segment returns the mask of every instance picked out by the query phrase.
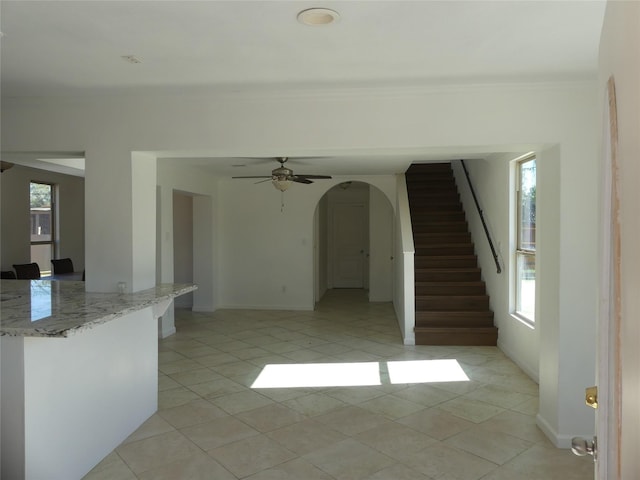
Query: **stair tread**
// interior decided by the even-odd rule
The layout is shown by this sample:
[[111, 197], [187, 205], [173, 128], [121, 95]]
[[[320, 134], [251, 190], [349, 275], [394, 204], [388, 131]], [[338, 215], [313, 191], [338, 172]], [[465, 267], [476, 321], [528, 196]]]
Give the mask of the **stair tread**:
[[475, 330], [493, 331], [497, 331], [499, 329], [495, 326], [491, 327], [482, 327], [464, 326], [459, 327], [414, 327], [414, 331], [427, 331], [450, 332], [455, 332]]
[[436, 238], [451, 236], [460, 237], [464, 236], [470, 238], [470, 233], [467, 231], [463, 232], [414, 232], [414, 236], [418, 235], [422, 237], [438, 237]]
[[458, 255], [444, 254], [433, 254], [429, 255], [421, 254], [416, 254], [413, 256], [418, 257], [430, 257], [428, 258], [434, 257], [442, 259], [463, 259], [474, 258], [477, 256], [474, 254], [462, 254]]
[[474, 316], [482, 316], [491, 317], [495, 314], [491, 310], [473, 311], [459, 311], [426, 310], [420, 310], [416, 311], [416, 315], [420, 314], [420, 316], [429, 317], [439, 316], [442, 317], [451, 317]]
[[447, 226], [454, 225], [456, 226], [461, 225], [467, 225], [467, 221], [463, 219], [459, 220], [443, 220], [437, 219], [439, 220], [427, 219], [417, 218], [413, 225], [449, 225]]
[[423, 295], [416, 295], [415, 298], [442, 298], [451, 299], [452, 297], [469, 298], [486, 298], [490, 296], [485, 293], [481, 293], [477, 294], [467, 294], [445, 295], [439, 294], [433, 295], [429, 294]]
[[436, 267], [432, 268], [426, 267], [420, 267], [415, 270], [422, 271], [424, 270], [433, 273], [440, 273], [440, 272], [444, 273], [453, 272], [457, 273], [468, 272], [479, 272], [481, 268], [473, 267]]

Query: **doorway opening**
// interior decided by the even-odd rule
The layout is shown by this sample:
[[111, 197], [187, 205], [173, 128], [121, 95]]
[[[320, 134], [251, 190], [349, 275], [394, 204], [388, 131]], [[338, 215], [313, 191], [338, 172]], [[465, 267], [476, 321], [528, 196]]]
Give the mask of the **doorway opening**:
[[362, 182], [350, 181], [338, 184], [326, 192], [317, 205], [314, 220], [314, 279], [316, 304], [330, 289], [360, 289], [366, 291], [370, 302], [388, 302], [392, 300], [393, 288], [392, 262], [393, 242], [393, 207], [382, 191], [372, 185]]
[[[173, 194], [173, 261], [174, 283], [193, 283], [193, 197], [189, 195], [174, 191]], [[193, 306], [193, 293], [189, 293], [178, 297], [174, 300], [176, 308], [184, 308], [191, 309]]]

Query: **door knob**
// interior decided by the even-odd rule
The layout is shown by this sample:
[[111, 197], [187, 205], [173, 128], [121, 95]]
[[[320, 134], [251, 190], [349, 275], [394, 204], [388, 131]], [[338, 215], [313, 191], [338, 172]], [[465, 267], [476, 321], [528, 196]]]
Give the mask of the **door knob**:
[[572, 445], [571, 449], [574, 454], [578, 456], [584, 456], [589, 455], [593, 456], [595, 461], [597, 453], [597, 444], [596, 437], [593, 438], [593, 440], [588, 440], [581, 437], [574, 437], [572, 440]]

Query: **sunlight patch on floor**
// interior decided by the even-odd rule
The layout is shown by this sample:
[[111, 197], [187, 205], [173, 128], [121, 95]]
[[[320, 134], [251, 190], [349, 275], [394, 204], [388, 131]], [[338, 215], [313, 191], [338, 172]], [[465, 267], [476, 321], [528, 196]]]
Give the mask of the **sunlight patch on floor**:
[[[370, 386], [381, 385], [381, 364], [377, 362], [354, 362], [350, 363], [269, 364], [265, 366], [251, 387], [256, 389], [267, 388], [335, 387], [358, 386]], [[396, 361], [386, 362], [391, 384], [403, 384], [469, 381], [469, 378], [455, 359], [442, 359], [438, 360]]]
[[307, 364], [276, 364], [266, 365], [252, 385], [252, 388], [281, 388], [365, 386], [381, 385], [378, 362], [363, 362], [361, 363], [329, 363]]
[[435, 360], [395, 361], [387, 362], [387, 367], [391, 384], [431, 383], [438, 382], [449, 382], [468, 381], [470, 380], [456, 359], [437, 359]]

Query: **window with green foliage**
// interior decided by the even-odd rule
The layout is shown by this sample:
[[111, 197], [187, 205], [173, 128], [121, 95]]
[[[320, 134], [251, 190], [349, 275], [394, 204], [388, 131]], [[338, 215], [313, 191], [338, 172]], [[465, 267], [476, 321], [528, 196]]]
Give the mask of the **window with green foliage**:
[[517, 162], [516, 189], [516, 203], [517, 207], [515, 263], [516, 269], [515, 302], [515, 314], [531, 323], [535, 322], [536, 261], [536, 156], [530, 156]]
[[53, 256], [55, 242], [54, 229], [54, 186], [46, 183], [30, 182], [30, 218], [31, 230], [30, 234], [31, 250], [31, 262], [36, 262], [39, 266], [42, 274], [46, 275], [51, 272], [51, 260]]

